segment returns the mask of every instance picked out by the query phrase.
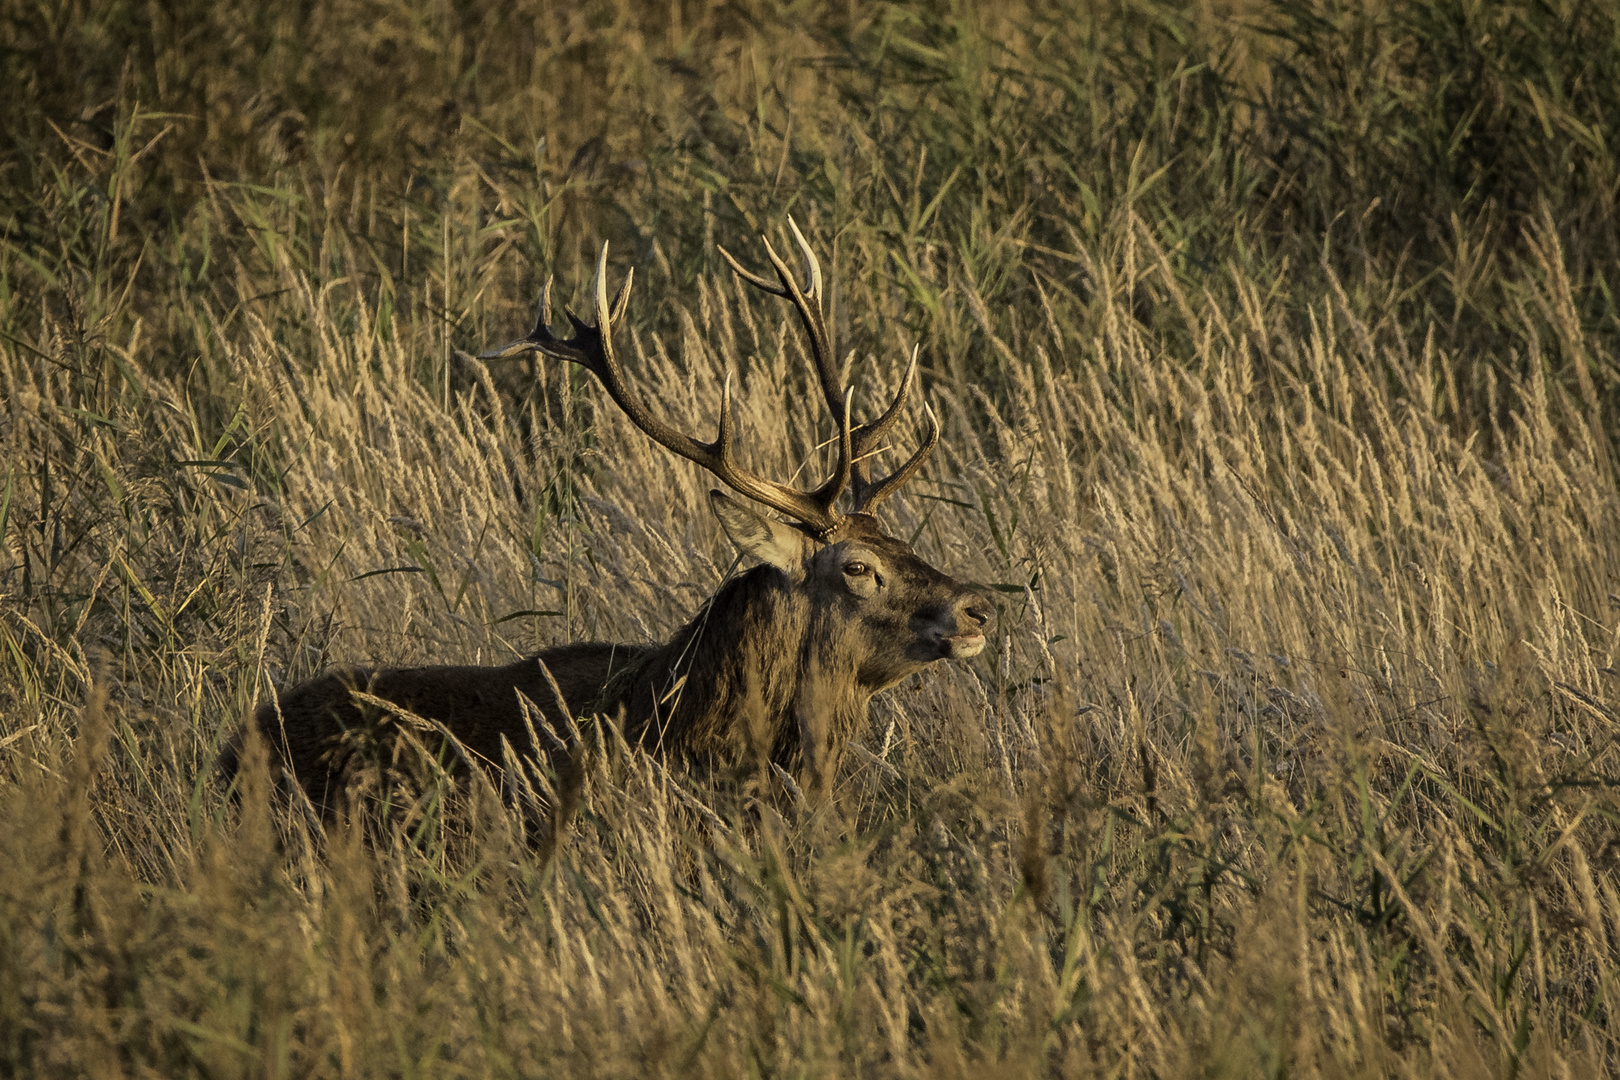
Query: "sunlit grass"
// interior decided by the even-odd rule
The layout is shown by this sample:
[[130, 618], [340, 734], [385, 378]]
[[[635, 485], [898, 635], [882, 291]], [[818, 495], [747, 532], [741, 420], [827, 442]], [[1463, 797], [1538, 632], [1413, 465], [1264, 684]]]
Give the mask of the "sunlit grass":
[[[0, 177], [0, 1056], [10, 1074], [157, 1075], [1592, 1076], [1615, 1070], [1619, 916], [1615, 799], [1620, 585], [1614, 191], [1620, 52], [1607, 8], [1425, 3], [1350, 10], [1307, 4], [1008, 6], [973, 16], [907, 5], [846, 9], [318, 5], [314, 13], [0, 6], [1, 71], [29, 104], [8, 114]], [[597, 243], [638, 276], [620, 346], [652, 408], [692, 432], [710, 431], [729, 370], [750, 463], [775, 476], [820, 472], [827, 435], [787, 313], [732, 281], [712, 245], [752, 261], [791, 211], [824, 257], [833, 330], [866, 410], [887, 399], [914, 344], [943, 447], [884, 517], [929, 560], [996, 598], [1000, 635], [978, 660], [936, 670], [881, 697], [834, 797], [810, 809], [673, 774], [598, 730], [575, 816], [550, 859], [491, 786], [429, 792], [376, 827], [316, 835], [297, 808], [273, 806], [263, 767], [230, 804], [212, 771], [221, 743], [267, 692], [340, 663], [496, 662], [571, 639], [659, 640], [719, 584], [735, 554], [703, 506], [710, 479], [635, 433], [587, 377], [548, 362], [481, 366], [468, 355], [526, 330], [543, 277], [581, 310]]]

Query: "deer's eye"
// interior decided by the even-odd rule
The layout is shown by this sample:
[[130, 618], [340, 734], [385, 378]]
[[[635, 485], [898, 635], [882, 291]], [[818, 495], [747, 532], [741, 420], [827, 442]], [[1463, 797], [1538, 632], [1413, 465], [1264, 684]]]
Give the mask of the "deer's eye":
[[870, 567], [862, 562], [856, 561], [845, 564], [843, 568], [843, 573], [847, 576], [853, 577], [864, 576], [870, 573]]

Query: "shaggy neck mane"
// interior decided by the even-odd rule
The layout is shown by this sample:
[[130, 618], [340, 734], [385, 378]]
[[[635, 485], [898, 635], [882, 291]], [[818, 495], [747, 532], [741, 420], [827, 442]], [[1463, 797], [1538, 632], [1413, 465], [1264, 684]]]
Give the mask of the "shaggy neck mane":
[[801, 728], [811, 714], [819, 718], [817, 742], [824, 742], [832, 727], [851, 728], [871, 694], [856, 687], [854, 673], [829, 670], [817, 641], [828, 628], [815, 625], [809, 601], [779, 569], [763, 564], [724, 584], [670, 641], [643, 654], [625, 673], [624, 683], [605, 689], [600, 710], [610, 715], [624, 707], [628, 738], [652, 749], [699, 763], [758, 761], [761, 754], [787, 769], [797, 765], [801, 756]]

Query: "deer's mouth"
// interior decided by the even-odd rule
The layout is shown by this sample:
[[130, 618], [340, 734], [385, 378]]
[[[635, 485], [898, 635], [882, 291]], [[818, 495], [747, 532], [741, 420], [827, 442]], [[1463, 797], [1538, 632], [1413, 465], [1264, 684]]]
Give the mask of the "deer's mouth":
[[942, 638], [941, 651], [943, 656], [954, 659], [964, 659], [977, 655], [984, 648], [985, 640], [983, 633], [971, 632]]

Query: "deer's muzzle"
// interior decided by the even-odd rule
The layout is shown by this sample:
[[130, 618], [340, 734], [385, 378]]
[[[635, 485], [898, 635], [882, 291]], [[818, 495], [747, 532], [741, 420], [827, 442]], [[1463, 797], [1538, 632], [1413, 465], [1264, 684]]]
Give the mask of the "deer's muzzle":
[[977, 597], [970, 597], [958, 603], [951, 614], [950, 625], [943, 627], [939, 641], [941, 658], [964, 659], [977, 655], [985, 646], [985, 632], [993, 627], [995, 620], [994, 613], [984, 601]]

